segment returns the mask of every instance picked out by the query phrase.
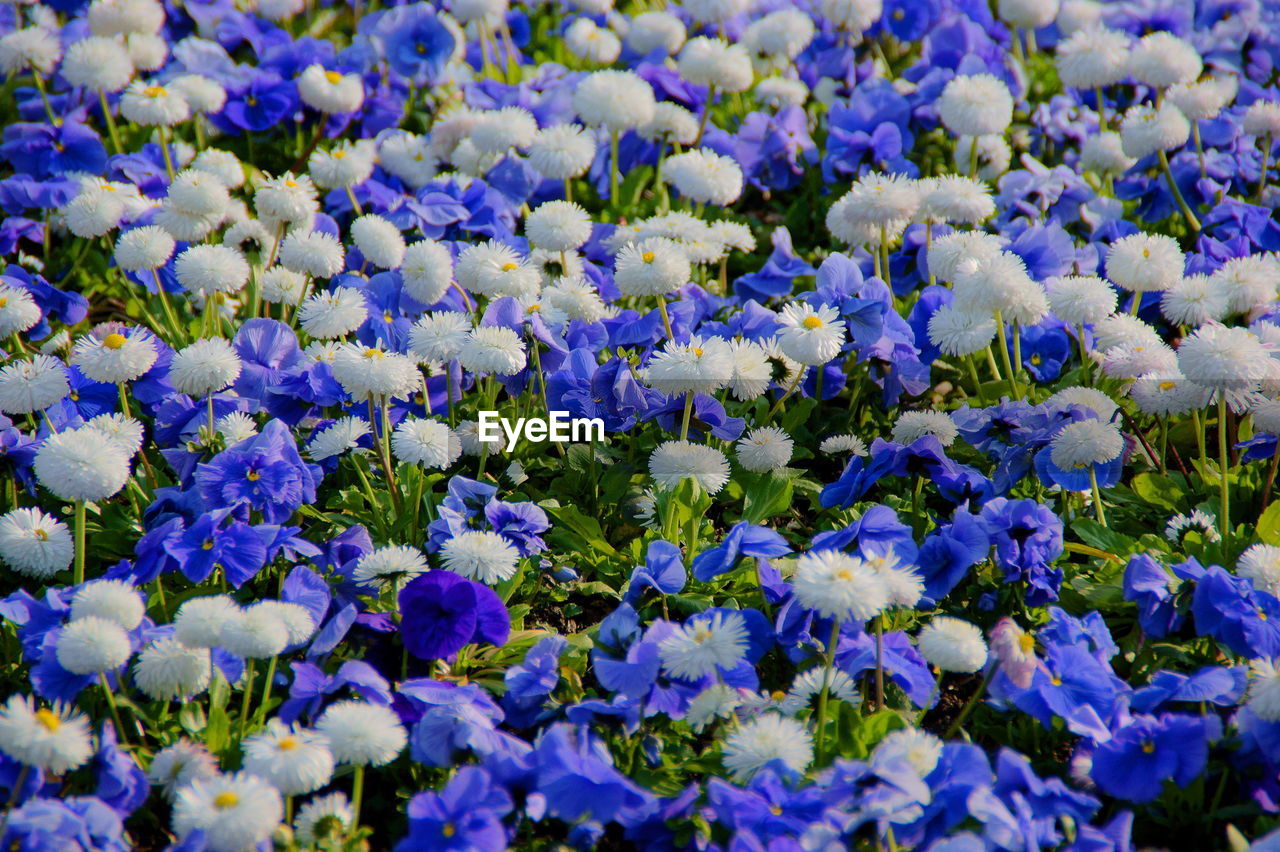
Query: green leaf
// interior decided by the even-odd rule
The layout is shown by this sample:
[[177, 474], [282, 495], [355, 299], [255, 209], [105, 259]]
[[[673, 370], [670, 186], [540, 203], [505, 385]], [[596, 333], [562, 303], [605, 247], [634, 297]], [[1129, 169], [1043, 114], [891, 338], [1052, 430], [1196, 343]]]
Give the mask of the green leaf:
[[1280, 545], [1280, 501], [1272, 503], [1261, 515], [1256, 526], [1257, 535], [1262, 542], [1271, 545]]
[[744, 504], [743, 519], [753, 524], [759, 524], [788, 510], [792, 504], [793, 484], [791, 478], [770, 474], [754, 475], [744, 484]]
[[206, 726], [204, 730], [204, 740], [208, 749], [215, 754], [221, 753], [230, 743], [230, 720], [225, 710], [221, 708], [213, 708], [209, 714]]
[[1132, 490], [1147, 503], [1157, 506], [1170, 512], [1176, 512], [1178, 508], [1178, 503], [1183, 494], [1178, 485], [1169, 477], [1153, 473], [1141, 473], [1133, 478], [1131, 485]]
[[1138, 547], [1138, 543], [1126, 536], [1102, 525], [1092, 519], [1082, 517], [1073, 521], [1070, 528], [1082, 541], [1091, 546], [1118, 556], [1125, 556], [1136, 551]]
[[228, 704], [230, 696], [230, 686], [225, 678], [215, 668], [215, 675], [212, 679], [208, 690], [209, 698], [209, 705], [211, 709], [224, 709]]
[[856, 720], [846, 736], [842, 730], [840, 740], [842, 756], [857, 759], [862, 759], [868, 756], [874, 747], [890, 732], [907, 726], [907, 723], [897, 711], [885, 709]]
[[617, 551], [606, 541], [602, 528], [597, 520], [586, 515], [572, 506], [562, 506], [554, 501], [544, 501], [538, 504], [554, 517], [559, 523], [579, 536], [581, 544], [589, 546], [607, 555], [616, 555]]

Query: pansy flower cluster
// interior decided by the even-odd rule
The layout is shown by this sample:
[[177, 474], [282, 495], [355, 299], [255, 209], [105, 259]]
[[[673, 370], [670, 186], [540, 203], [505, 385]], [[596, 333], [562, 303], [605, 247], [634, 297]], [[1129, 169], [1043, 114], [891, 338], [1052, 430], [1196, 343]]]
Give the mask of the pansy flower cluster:
[[1280, 82], [1280, 6], [1273, 0], [349, 0], [8, 0], [0, 6], [0, 348], [0, 849], [203, 852], [629, 849], [651, 852], [1280, 850]]

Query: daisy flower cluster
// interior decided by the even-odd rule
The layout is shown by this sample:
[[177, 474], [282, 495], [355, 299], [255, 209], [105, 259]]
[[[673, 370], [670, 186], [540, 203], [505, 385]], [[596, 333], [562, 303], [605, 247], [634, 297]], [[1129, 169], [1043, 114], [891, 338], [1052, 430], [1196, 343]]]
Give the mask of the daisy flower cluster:
[[1126, 852], [1141, 849], [1280, 850], [1280, 185], [1280, 10], [1272, 0], [695, 0], [641, 1], [19, 0], [0, 4], [0, 165], [0, 848], [38, 852], [341, 850], [853, 850]]

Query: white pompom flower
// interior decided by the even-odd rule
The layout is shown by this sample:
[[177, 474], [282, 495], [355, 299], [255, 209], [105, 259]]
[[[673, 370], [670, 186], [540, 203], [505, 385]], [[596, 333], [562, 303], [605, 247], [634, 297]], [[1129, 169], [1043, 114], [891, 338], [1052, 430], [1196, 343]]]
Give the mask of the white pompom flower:
[[130, 475], [129, 457], [97, 429], [83, 428], [78, 430], [67, 430], [48, 437], [38, 451], [33, 466], [37, 478], [42, 485], [56, 496], [64, 500], [94, 502], [114, 495], [124, 487]]
[[0, 517], [0, 560], [19, 573], [37, 579], [47, 579], [70, 566], [74, 555], [74, 545], [71, 532], [66, 524], [37, 507], [14, 509]]
[[794, 441], [783, 430], [776, 427], [762, 427], [753, 430], [739, 440], [736, 446], [738, 461], [745, 470], [756, 472], [767, 472], [780, 470], [786, 467], [792, 456], [794, 449]]
[[930, 664], [943, 671], [965, 673], [976, 672], [986, 664], [988, 651], [981, 629], [968, 621], [948, 616], [936, 616], [917, 633], [917, 644], [921, 653]]
[[955, 77], [945, 86], [938, 100], [939, 115], [944, 125], [955, 134], [976, 137], [1002, 133], [1012, 121], [1013, 100], [1009, 89], [1001, 80], [990, 74], [983, 74]]

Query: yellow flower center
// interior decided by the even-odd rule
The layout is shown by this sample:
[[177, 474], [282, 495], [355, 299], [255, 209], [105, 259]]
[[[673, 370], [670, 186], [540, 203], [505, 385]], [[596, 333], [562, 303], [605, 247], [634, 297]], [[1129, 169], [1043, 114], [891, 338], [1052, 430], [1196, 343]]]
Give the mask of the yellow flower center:
[[1142, 746], [1142, 751], [1146, 754], [1150, 754], [1154, 753], [1155, 749], [1155, 744], [1150, 741], [1145, 741]]
[[441, 828], [441, 832], [444, 837], [449, 838], [453, 837], [456, 833], [456, 826], [451, 822], [445, 822]]
[[516, 270], [518, 268], [518, 264], [511, 262], [507, 262], [502, 265], [501, 270], [507, 272]]
[[704, 353], [703, 348], [695, 347], [690, 350], [696, 357], [702, 357]]
[[331, 70], [325, 72], [325, 79], [331, 84], [335, 85], [342, 81], [342, 75], [336, 71]]
[[1024, 653], [1030, 653], [1034, 647], [1034, 637], [1029, 634], [1023, 634], [1018, 640], [1019, 649]]
[[239, 798], [237, 794], [231, 791], [224, 791], [216, 796], [214, 800], [214, 805], [217, 809], [222, 810], [236, 806], [239, 802]]
[[261, 475], [258, 471], [250, 469], [246, 475], [246, 478], [250, 481], [258, 481]]
[[642, 254], [642, 258], [643, 262], [647, 263], [653, 263], [655, 259], [655, 253], [651, 251], [647, 251]]
[[290, 752], [297, 749], [300, 744], [298, 738], [291, 735], [280, 740], [278, 744], [278, 750], [286, 752]]
[[1055, 675], [1051, 679], [1051, 684], [1055, 686], [1061, 686], [1063, 682], [1062, 682], [1061, 678]]
[[156, 98], [165, 96], [167, 94], [165, 88], [161, 86], [151, 86], [144, 89], [144, 93], [147, 97]]
[[7, 307], [7, 297], [3, 296], [0, 296], [0, 308]]
[[1168, 391], [1177, 387], [1176, 382], [1170, 381], [1164, 381], [1158, 384], [1161, 390]]
[[212, 539], [206, 539], [202, 544], [202, 549], [206, 551], [214, 549], [214, 543]]
[[803, 327], [810, 330], [819, 328], [823, 326], [823, 322], [817, 315], [812, 315], [805, 318], [802, 322]]
[[34, 529], [34, 534], [37, 539], [41, 541], [48, 541], [48, 535], [46, 531], [42, 529]]
[[369, 349], [364, 352], [364, 357], [370, 360], [377, 359], [381, 359], [385, 356], [381, 349]]
[[45, 707], [35, 711], [35, 716], [38, 722], [50, 733], [56, 733], [61, 726], [62, 721], [58, 715]]
[[110, 333], [103, 340], [103, 345], [107, 348], [113, 350], [119, 350], [125, 345], [126, 339], [122, 334], [116, 333]]

